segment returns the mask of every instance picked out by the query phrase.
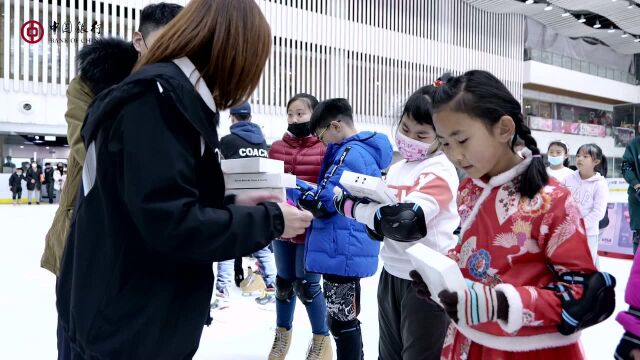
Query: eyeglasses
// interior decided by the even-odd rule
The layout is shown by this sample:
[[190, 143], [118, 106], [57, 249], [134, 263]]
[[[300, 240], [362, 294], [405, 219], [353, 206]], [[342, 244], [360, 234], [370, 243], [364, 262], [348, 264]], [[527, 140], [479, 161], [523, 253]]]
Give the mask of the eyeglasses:
[[320, 134], [316, 134], [316, 137], [322, 141], [324, 139], [322, 138], [331, 125], [330, 123]]

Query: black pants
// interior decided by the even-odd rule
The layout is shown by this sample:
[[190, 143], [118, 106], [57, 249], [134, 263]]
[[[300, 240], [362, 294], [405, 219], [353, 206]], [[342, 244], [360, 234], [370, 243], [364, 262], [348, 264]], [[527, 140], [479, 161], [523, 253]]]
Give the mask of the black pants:
[[46, 185], [47, 193], [49, 199], [49, 203], [52, 204], [54, 201], [54, 185], [53, 181], [49, 181]]
[[59, 322], [58, 323], [57, 332], [57, 336], [58, 360], [84, 360], [84, 357], [74, 348], [66, 335], [63, 330]]
[[17, 199], [20, 200], [22, 196], [22, 189], [15, 191], [12, 192], [12, 199], [15, 200]]
[[360, 360], [364, 359], [362, 337], [360, 323], [357, 317], [361, 311], [360, 300], [361, 291], [360, 284], [360, 278], [354, 277], [346, 277], [331, 275], [323, 275], [323, 287], [325, 298], [327, 305], [327, 316], [329, 329], [335, 340], [336, 344], [337, 360]]
[[440, 359], [443, 344], [450, 321], [448, 317], [441, 307], [431, 300], [427, 301], [417, 297], [414, 289], [411, 285], [411, 281], [396, 277], [383, 270], [380, 277], [377, 294], [379, 311], [379, 360], [436, 360]]

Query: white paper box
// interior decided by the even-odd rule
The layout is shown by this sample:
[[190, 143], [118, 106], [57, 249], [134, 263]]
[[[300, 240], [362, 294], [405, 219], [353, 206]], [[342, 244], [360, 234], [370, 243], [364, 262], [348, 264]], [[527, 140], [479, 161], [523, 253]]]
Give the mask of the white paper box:
[[273, 159], [254, 157], [256, 158], [233, 159], [221, 161], [221, 167], [224, 174], [243, 174], [266, 173], [284, 173], [284, 162], [280, 160], [273, 160]]
[[296, 188], [296, 178], [294, 175], [281, 173], [277, 174], [265, 174], [225, 174], [224, 177], [226, 189], [251, 189], [274, 188]]
[[261, 189], [230, 189], [226, 191], [226, 195], [233, 194], [238, 195], [242, 195], [260, 192], [264, 193], [264, 192], [281, 197], [283, 201], [286, 201], [286, 188], [263, 188]]
[[466, 288], [466, 282], [457, 263], [450, 258], [430, 248], [423, 244], [419, 243], [412, 246], [406, 250], [414, 267], [420, 274], [427, 285], [431, 294], [432, 299], [440, 304], [438, 295], [441, 291], [446, 290], [454, 292], [464, 291]]
[[356, 173], [348, 171], [344, 171], [340, 180], [340, 184], [351, 194], [357, 197], [370, 199], [381, 204], [395, 204], [398, 202], [394, 191], [388, 188], [385, 182], [380, 178]]

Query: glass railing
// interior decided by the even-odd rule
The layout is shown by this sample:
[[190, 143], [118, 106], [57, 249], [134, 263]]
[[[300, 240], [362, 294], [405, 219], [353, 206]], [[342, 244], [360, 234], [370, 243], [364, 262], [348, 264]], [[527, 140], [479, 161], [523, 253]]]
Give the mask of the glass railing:
[[525, 61], [531, 60], [572, 70], [593, 75], [596, 76], [626, 83], [637, 85], [638, 81], [634, 75], [627, 72], [596, 64], [583, 60], [576, 59], [571, 57], [544, 50], [527, 48], [525, 51]]

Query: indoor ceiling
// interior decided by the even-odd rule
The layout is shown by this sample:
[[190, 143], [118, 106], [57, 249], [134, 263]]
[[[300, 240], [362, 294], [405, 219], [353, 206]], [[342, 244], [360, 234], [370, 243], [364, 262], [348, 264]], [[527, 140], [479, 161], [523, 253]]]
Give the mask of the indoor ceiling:
[[591, 38], [603, 43], [622, 54], [633, 54], [640, 53], [640, 0], [534, 0], [463, 0], [472, 5], [486, 11], [501, 13], [519, 13], [534, 19], [557, 32], [566, 36], [577, 38]]

